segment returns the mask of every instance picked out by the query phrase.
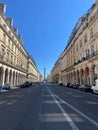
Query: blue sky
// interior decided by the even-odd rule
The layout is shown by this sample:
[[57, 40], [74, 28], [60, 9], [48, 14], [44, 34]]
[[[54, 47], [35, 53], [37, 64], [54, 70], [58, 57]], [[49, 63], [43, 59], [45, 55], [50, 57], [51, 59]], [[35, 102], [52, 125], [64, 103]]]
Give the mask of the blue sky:
[[66, 46], [68, 40], [72, 30], [74, 27], [79, 18], [89, 9], [94, 2], [94, 0], [0, 0], [0, 3], [5, 3], [7, 7], [6, 12], [6, 16], [9, 17], [13, 18], [13, 22], [15, 27], [18, 27], [19, 32], [22, 36], [24, 40], [23, 45], [24, 43], [24, 46], [27, 50], [34, 58], [36, 62], [37, 66], [39, 70], [42, 75], [44, 74], [44, 67], [46, 67], [46, 74], [49, 74], [54, 64], [59, 56]]

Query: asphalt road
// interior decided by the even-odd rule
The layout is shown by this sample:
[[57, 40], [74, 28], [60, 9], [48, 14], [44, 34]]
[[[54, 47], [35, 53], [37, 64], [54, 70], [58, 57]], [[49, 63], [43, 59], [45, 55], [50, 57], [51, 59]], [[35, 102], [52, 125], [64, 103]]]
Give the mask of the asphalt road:
[[0, 93], [0, 130], [98, 130], [98, 95], [90, 94], [92, 93], [83, 92], [73, 89], [63, 87], [55, 85], [36, 85], [28, 88], [24, 88], [10, 91], [2, 93]]

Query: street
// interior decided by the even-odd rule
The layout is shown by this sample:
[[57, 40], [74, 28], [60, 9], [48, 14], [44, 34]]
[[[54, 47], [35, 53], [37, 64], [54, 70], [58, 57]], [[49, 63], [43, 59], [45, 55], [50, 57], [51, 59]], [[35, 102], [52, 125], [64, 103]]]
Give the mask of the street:
[[5, 92], [1, 93], [0, 94], [0, 130], [98, 130], [98, 95], [92, 94], [93, 93], [82, 92], [78, 90], [56, 85], [42, 84], [44, 85], [34, 85], [27, 88], [23, 88]]

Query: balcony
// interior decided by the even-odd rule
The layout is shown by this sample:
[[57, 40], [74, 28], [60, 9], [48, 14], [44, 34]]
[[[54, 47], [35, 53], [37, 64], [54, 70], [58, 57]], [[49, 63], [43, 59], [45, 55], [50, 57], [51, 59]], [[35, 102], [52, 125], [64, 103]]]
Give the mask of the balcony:
[[86, 61], [92, 62], [93, 60], [98, 59], [98, 50], [94, 51], [94, 52], [90, 54], [85, 57], [83, 57], [80, 61], [79, 59], [76, 63], [75, 61], [74, 64], [69, 66], [63, 70], [62, 71], [62, 72], [67, 71], [73, 70], [74, 68], [74, 66], [78, 65]]
[[0, 63], [4, 64], [5, 65], [10, 66], [12, 68], [25, 72], [27, 72], [27, 70], [25, 70], [22, 66], [21, 68], [18, 64], [18, 66], [13, 63], [12, 60], [11, 60], [4, 54], [0, 52]]
[[98, 50], [96, 50], [96, 51], [92, 53], [87, 57], [86, 56], [86, 60], [92, 61], [93, 60], [97, 58], [98, 58]]
[[76, 65], [77, 65], [88, 60], [89, 61], [91, 61], [97, 58], [98, 58], [98, 50], [96, 50], [96, 51], [90, 54], [85, 57], [84, 57], [80, 60], [78, 60], [78, 61], [73, 64]]

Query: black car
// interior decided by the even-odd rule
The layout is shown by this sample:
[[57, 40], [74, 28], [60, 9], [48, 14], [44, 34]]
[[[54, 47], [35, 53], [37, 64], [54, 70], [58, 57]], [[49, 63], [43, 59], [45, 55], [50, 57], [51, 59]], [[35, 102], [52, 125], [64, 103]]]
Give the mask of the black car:
[[70, 86], [70, 88], [74, 88], [74, 84], [70, 84], [69, 88]]
[[30, 82], [26, 81], [27, 82], [23, 82], [25, 83], [21, 85], [20, 88], [28, 87], [32, 84]]
[[63, 83], [59, 83], [58, 85], [63, 86], [64, 84]]
[[71, 85], [71, 83], [67, 83], [66, 86], [66, 87], [70, 87]]
[[73, 87], [75, 89], [79, 89], [80, 84], [79, 86], [79, 84], [74, 84]]
[[86, 91], [91, 92], [92, 90], [90, 85], [86, 84], [83, 84], [79, 86], [79, 90], [84, 91]]

